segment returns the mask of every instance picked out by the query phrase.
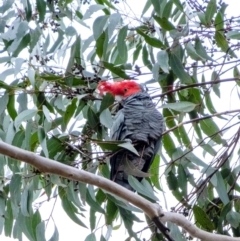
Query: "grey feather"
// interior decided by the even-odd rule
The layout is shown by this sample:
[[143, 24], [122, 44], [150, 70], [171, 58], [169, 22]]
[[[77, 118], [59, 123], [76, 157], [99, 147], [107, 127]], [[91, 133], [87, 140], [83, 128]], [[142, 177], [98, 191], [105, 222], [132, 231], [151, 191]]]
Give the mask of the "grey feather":
[[[122, 100], [120, 104], [121, 108], [116, 115], [110, 133], [111, 140], [123, 140], [130, 139], [135, 148], [139, 154], [138, 156], [127, 150], [122, 150], [110, 158], [111, 174], [110, 179], [130, 190], [135, 191], [128, 182], [128, 174], [134, 175], [140, 182], [144, 176], [140, 173], [147, 173], [150, 166], [159, 148], [161, 140], [161, 136], [165, 128], [164, 122], [161, 113], [157, 110], [148, 93], [144, 91], [137, 93]], [[130, 166], [134, 170], [129, 170]], [[131, 165], [125, 165], [130, 162]]]

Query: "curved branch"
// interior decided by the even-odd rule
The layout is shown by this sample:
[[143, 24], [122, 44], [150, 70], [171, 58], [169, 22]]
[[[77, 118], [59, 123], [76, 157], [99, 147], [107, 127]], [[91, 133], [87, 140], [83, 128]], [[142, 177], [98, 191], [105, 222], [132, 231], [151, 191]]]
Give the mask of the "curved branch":
[[0, 153], [4, 155], [29, 164], [35, 166], [40, 172], [47, 173], [56, 174], [69, 179], [86, 183], [94, 185], [106, 191], [116, 195], [133, 204], [139, 208], [142, 209], [145, 214], [148, 215], [151, 220], [157, 222], [156, 220], [163, 222], [169, 221], [176, 224], [180, 226], [188, 232], [194, 237], [210, 241], [216, 241], [216, 239], [219, 241], [240, 241], [240, 238], [235, 238], [223, 235], [209, 233], [201, 230], [196, 227], [182, 215], [177, 213], [165, 212], [161, 209], [159, 205], [151, 202], [119, 185], [107, 179], [82, 170], [77, 169], [73, 167], [65, 165], [56, 161], [40, 156], [32, 152], [24, 150], [6, 143], [0, 141]]
[[198, 83], [191, 84], [178, 87], [174, 89], [172, 89], [161, 94], [159, 94], [151, 96], [152, 98], [156, 98], [160, 97], [161, 98], [165, 96], [166, 95], [182, 90], [186, 89], [191, 88], [202, 86], [208, 85], [208, 84], [212, 85], [221, 83], [225, 82], [240, 81], [240, 78], [238, 77], [234, 78], [232, 78], [220, 80], [219, 79], [211, 81]]
[[240, 241], [240, 238], [235, 238], [228, 236], [217, 234], [213, 234], [206, 231], [204, 231], [200, 229], [195, 226], [181, 214], [168, 212], [163, 212], [164, 216], [160, 219], [162, 219], [162, 221], [166, 221], [174, 223], [179, 226], [180, 226], [189, 233], [192, 237], [196, 237], [200, 239], [200, 240], [211, 241], [217, 241], [215, 240], [222, 241]]

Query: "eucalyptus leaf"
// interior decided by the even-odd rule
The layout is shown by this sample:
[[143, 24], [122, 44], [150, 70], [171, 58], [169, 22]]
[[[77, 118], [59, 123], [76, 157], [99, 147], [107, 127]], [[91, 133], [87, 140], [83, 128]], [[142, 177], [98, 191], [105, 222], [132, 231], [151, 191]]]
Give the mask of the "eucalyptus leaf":
[[196, 106], [197, 105], [191, 102], [183, 101], [180, 102], [172, 103], [162, 105], [162, 108], [168, 108], [181, 112], [189, 112], [195, 109]]
[[31, 110], [25, 110], [18, 115], [15, 120], [15, 127], [18, 128], [21, 124], [22, 122], [27, 121], [31, 119], [36, 115], [37, 111], [38, 110], [33, 109]]

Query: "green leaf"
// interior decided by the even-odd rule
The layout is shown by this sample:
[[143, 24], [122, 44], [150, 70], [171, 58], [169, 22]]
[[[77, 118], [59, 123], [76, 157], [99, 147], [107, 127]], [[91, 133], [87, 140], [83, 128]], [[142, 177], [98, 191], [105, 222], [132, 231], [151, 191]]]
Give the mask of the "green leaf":
[[106, 7], [105, 6], [98, 4], [92, 4], [94, 5], [90, 5], [83, 17], [82, 19], [85, 20], [91, 17], [92, 14], [100, 10], [102, 10]]
[[82, 59], [81, 52], [81, 37], [79, 36], [77, 36], [75, 43], [72, 45], [71, 50], [71, 57], [74, 57], [74, 60], [77, 62], [75, 63], [81, 64], [81, 57]]
[[[76, 63], [80, 65], [81, 65], [82, 61], [80, 60], [82, 59], [81, 52], [81, 40], [80, 36], [77, 36], [75, 41], [72, 45], [71, 48], [70, 57], [66, 68], [66, 72], [68, 72], [72, 71], [71, 69], [75, 62]], [[55, 76], [50, 75], [45, 77], [46, 79], [46, 77], [50, 80], [51, 77], [53, 77], [53, 81]], [[58, 76], [58, 80], [56, 77], [56, 80], [61, 81], [63, 80]], [[59, 34], [59, 41], [61, 42], [62, 40]], [[68, 80], [68, 78], [65, 78], [65, 80]], [[68, 83], [67, 85], [69, 85]]]
[[90, 190], [91, 192], [90, 188], [88, 188], [86, 194], [86, 201], [91, 208], [96, 212], [98, 212], [104, 214], [105, 214], [105, 211], [104, 210], [97, 201], [96, 202], [93, 192], [91, 195]]
[[20, 23], [17, 30], [16, 37], [18, 39], [20, 39], [24, 37], [29, 29], [28, 23], [25, 21], [24, 21], [20, 22]]
[[4, 112], [7, 106], [9, 99], [9, 95], [10, 94], [6, 93], [0, 98], [0, 104], [1, 102], [0, 109], [0, 115]]
[[165, 135], [164, 135], [162, 139], [164, 148], [166, 151], [168, 155], [168, 156], [172, 158], [172, 153], [175, 151], [176, 147], [174, 143], [174, 142], [169, 134], [169, 133]]
[[157, 14], [158, 15], [160, 16], [161, 12], [161, 10], [160, 1], [158, 0], [151, 0], [153, 6], [155, 11]]
[[96, 51], [97, 55], [101, 58], [102, 57], [104, 52], [103, 53], [104, 49], [104, 44], [106, 37], [106, 35], [105, 30], [99, 37], [96, 42]]
[[192, 59], [197, 61], [199, 60], [203, 60], [203, 59], [196, 51], [191, 43], [192, 42], [188, 42], [186, 45], [186, 49], [188, 54]]
[[178, 168], [178, 179], [179, 187], [182, 191], [183, 194], [186, 198], [187, 194], [187, 187], [188, 179], [184, 168], [183, 165], [179, 165]]
[[[163, 108], [163, 114], [166, 124], [166, 125], [169, 129], [175, 127], [177, 125], [174, 119], [174, 114], [171, 110], [167, 108]], [[176, 130], [173, 130], [173, 133], [177, 139], [180, 144], [181, 142], [181, 140], [180, 135], [178, 129], [174, 129]]]
[[85, 222], [82, 222], [76, 214], [77, 212], [77, 208], [68, 200], [65, 192], [63, 188], [59, 187], [59, 192], [62, 203], [62, 206], [64, 210], [69, 217], [73, 221], [79, 225], [86, 228], [88, 227], [83, 223]]
[[93, 35], [95, 40], [97, 41], [100, 36], [105, 29], [106, 28], [106, 24], [108, 20], [109, 16], [103, 15], [105, 16], [100, 16], [96, 18], [93, 24]]
[[109, 110], [110, 109], [106, 109], [102, 111], [100, 115], [100, 120], [101, 124], [110, 129], [112, 127], [113, 121], [111, 114]]
[[88, 235], [85, 239], [85, 241], [96, 241], [96, 238], [95, 233], [92, 233]]
[[200, 124], [202, 131], [214, 141], [219, 144], [220, 144], [224, 143], [219, 133], [220, 133], [220, 131], [218, 127], [213, 120], [209, 118], [209, 119], [202, 120], [201, 119]]
[[229, 199], [227, 190], [223, 179], [221, 173], [218, 172], [215, 174], [217, 178], [217, 184], [216, 189], [219, 196], [222, 201], [225, 205], [228, 204], [230, 200]]
[[157, 60], [161, 68], [165, 73], [169, 73], [169, 58], [168, 54], [166, 50], [161, 50], [163, 51], [159, 51], [157, 54]]
[[158, 39], [153, 37], [151, 37], [146, 34], [142, 31], [141, 30], [139, 27], [137, 30], [136, 28], [137, 33], [144, 37], [145, 40], [150, 46], [158, 48], [165, 48], [164, 44]]
[[28, 190], [28, 188], [25, 188], [22, 194], [21, 199], [21, 204], [20, 202], [21, 207], [21, 211], [24, 216], [29, 217], [33, 214], [32, 209], [32, 195], [31, 191]]
[[160, 184], [160, 179], [159, 175], [160, 171], [160, 156], [157, 154], [154, 159], [152, 164], [151, 165], [149, 172], [150, 172], [150, 178], [152, 183], [158, 190], [162, 191]]
[[54, 230], [53, 234], [49, 240], [50, 241], [58, 241], [59, 239], [59, 233], [57, 228], [55, 224], [54, 225]]
[[130, 78], [121, 68], [114, 66], [114, 64], [103, 61], [104, 67], [110, 70], [111, 72], [124, 79], [130, 79]]
[[173, 2], [171, 1], [166, 2], [168, 3], [164, 3], [163, 1], [162, 6], [163, 8], [161, 18], [163, 19], [167, 19], [165, 20], [172, 18], [173, 14], [172, 15], [173, 6]]
[[232, 227], [237, 228], [239, 227], [240, 221], [240, 213], [232, 211], [231, 211], [226, 215], [226, 219]]
[[46, 11], [46, 2], [43, 0], [37, 0], [37, 3], [36, 4], [39, 15], [39, 21], [42, 22], [43, 22], [45, 17]]
[[223, 13], [219, 11], [217, 14], [214, 22], [215, 28], [218, 32], [218, 30], [223, 30], [224, 28], [224, 17]]
[[190, 164], [191, 163], [198, 165], [196, 166], [200, 166], [206, 168], [207, 168], [207, 164], [204, 162], [192, 152], [190, 152], [187, 150], [182, 154], [185, 155], [186, 160], [188, 160]]
[[21, 51], [27, 47], [30, 42], [31, 38], [30, 34], [29, 33], [27, 34], [23, 37], [15, 51], [13, 52], [12, 56], [17, 57]]
[[15, 127], [18, 128], [22, 123], [22, 122], [30, 120], [36, 115], [38, 111], [34, 109], [30, 110], [25, 110], [20, 113], [16, 118], [14, 122]]
[[77, 107], [76, 105], [77, 101], [77, 98], [74, 98], [71, 103], [72, 104], [68, 105], [64, 114], [64, 122], [66, 126], [67, 126], [67, 125], [73, 116]]
[[111, 38], [114, 32], [117, 28], [117, 27], [121, 22], [121, 14], [118, 12], [111, 14], [109, 18], [108, 27], [108, 37]]
[[110, 200], [107, 201], [106, 210], [105, 218], [106, 220], [106, 225], [112, 225], [114, 220], [115, 220], [116, 217], [118, 212], [118, 209], [115, 203]]
[[145, 188], [145, 186], [134, 177], [130, 175], [128, 177], [128, 181], [131, 186], [139, 193], [140, 193], [146, 197], [154, 201], [158, 201], [158, 198], [154, 195], [152, 190], [149, 190]]
[[192, 146], [191, 141], [187, 132], [184, 127], [185, 126], [179, 126], [178, 130], [180, 135], [180, 137], [182, 141], [182, 142], [185, 146], [186, 148], [190, 148], [191, 150]]
[[110, 195], [111, 194], [106, 194], [107, 198], [116, 204], [118, 207], [119, 208], [121, 207], [122, 208], [129, 211], [140, 212], [140, 213], [142, 212], [139, 208], [135, 208], [137, 207], [131, 205], [130, 203], [123, 199], [119, 197], [112, 194]]
[[[6, 204], [6, 210], [4, 215], [5, 221], [4, 226], [4, 230], [5, 236], [6, 236], [10, 237], [12, 232], [13, 222], [13, 215], [12, 211], [11, 202], [14, 200], [8, 200]], [[19, 190], [20, 192], [20, 189]]]
[[127, 62], [128, 56], [128, 52], [126, 43], [126, 39], [128, 30], [128, 26], [125, 26], [121, 28], [118, 34], [117, 45], [118, 52], [120, 53], [120, 58], [121, 58], [123, 63]]
[[195, 49], [197, 54], [204, 59], [214, 61], [211, 57], [209, 57], [207, 53], [205, 48], [203, 46], [200, 39], [197, 37], [195, 41]]
[[2, 1], [2, 3], [0, 9], [0, 13], [4, 14], [10, 7], [11, 9], [12, 4], [16, 1], [12, 0], [5, 0], [7, 1]]
[[47, 140], [47, 148], [49, 151], [48, 155], [50, 156], [48, 157], [53, 159], [56, 155], [58, 153], [62, 151], [63, 149], [62, 141], [53, 136], [52, 138], [51, 136], [51, 138]]
[[208, 26], [211, 26], [212, 20], [213, 17], [217, 10], [217, 7], [216, 0], [210, 0], [207, 6], [205, 14], [205, 19]]
[[217, 46], [221, 48], [222, 51], [227, 52], [228, 48], [229, 48], [228, 43], [224, 36], [223, 35], [220, 31], [216, 31], [215, 33], [215, 37]]
[[139, 156], [139, 154], [132, 144], [130, 142], [126, 142], [124, 143], [118, 145], [118, 146], [128, 150], [138, 156]]
[[214, 225], [208, 216], [203, 209], [196, 205], [194, 205], [193, 210], [194, 216], [197, 223], [204, 229], [211, 232], [212, 231], [215, 229]]
[[19, 210], [19, 204], [21, 201], [21, 191], [22, 179], [20, 175], [18, 174], [14, 174], [11, 179], [9, 186], [9, 190], [12, 198], [11, 199], [11, 205], [12, 205], [11, 209], [11, 213], [16, 211], [17, 213]]
[[92, 232], [96, 227], [96, 213], [94, 209], [90, 208], [90, 216], [89, 214], [90, 218], [89, 216], [90, 228]]
[[97, 126], [99, 122], [98, 118], [96, 114], [92, 109], [93, 108], [88, 108], [87, 117], [88, 123], [91, 128], [96, 128], [96, 126]]
[[235, 30], [233, 31], [229, 31], [226, 33], [226, 37], [231, 39], [235, 39], [240, 40], [240, 32]]
[[174, 25], [170, 22], [169, 22], [167, 18], [164, 17], [162, 18], [155, 16], [154, 17], [154, 18], [159, 25], [160, 25], [162, 29], [169, 31], [175, 29]]
[[0, 194], [0, 233], [2, 233], [4, 225], [5, 219], [5, 215], [4, 217], [5, 212], [6, 200], [3, 196], [4, 195]]
[[41, 31], [40, 28], [35, 28], [37, 29], [31, 29], [30, 36], [31, 41], [30, 42], [29, 44], [30, 50], [31, 53], [34, 47], [35, 47], [38, 42], [41, 35]]
[[178, 57], [174, 54], [171, 54], [170, 57], [170, 59], [169, 63], [173, 72], [181, 81], [181, 83], [186, 84], [192, 83], [192, 80], [188, 73], [185, 71], [183, 66], [181, 62]]
[[25, 146], [25, 142], [23, 141], [25, 138], [25, 131], [21, 130], [17, 132], [14, 137], [12, 143], [13, 146], [16, 146], [21, 148]]
[[105, 94], [107, 95], [104, 95], [102, 100], [101, 103], [99, 111], [100, 113], [104, 110], [110, 107], [114, 102], [114, 96], [112, 94], [108, 93]]
[[19, 223], [21, 230], [28, 239], [29, 240], [33, 240], [37, 239], [35, 237], [35, 233], [33, 229], [33, 217], [28, 217], [24, 216], [20, 213], [18, 216], [17, 220]]
[[217, 112], [212, 102], [212, 99], [209, 92], [206, 92], [205, 95], [205, 102], [208, 109], [211, 114], [217, 113]]
[[[61, 46], [64, 39], [64, 32], [60, 29], [57, 30], [58, 36], [57, 40], [55, 40], [53, 45], [52, 45], [51, 49], [47, 51], [47, 54], [50, 54], [54, 52], [54, 50], [55, 52], [57, 48]], [[37, 1], [41, 1], [43, 0], [39, 0]], [[46, 47], [48, 47], [47, 45]]]
[[144, 16], [144, 15], [148, 10], [151, 6], [151, 0], [147, 0], [145, 5], [144, 6], [143, 11], [142, 9], [141, 17]]
[[45, 131], [40, 125], [38, 129], [38, 134], [39, 142], [41, 146], [45, 156], [46, 157], [48, 158], [49, 157], [48, 155], [49, 153], [47, 147], [47, 136]]
[[240, 200], [238, 199], [236, 200], [234, 200], [234, 207], [235, 209], [239, 214], [240, 210]]
[[68, 36], [73, 36], [77, 34], [76, 29], [72, 26], [68, 26], [65, 30], [65, 34]]
[[92, 139], [92, 142], [97, 144], [104, 150], [106, 150], [117, 151], [121, 149], [121, 147], [119, 147], [119, 144], [125, 143], [122, 141], [103, 141]]
[[31, 20], [32, 16], [32, 7], [29, 0], [27, 0], [27, 5], [26, 3], [25, 10], [26, 18], [28, 22]]
[[219, 31], [216, 31], [215, 34], [215, 38], [217, 46], [224, 52], [228, 53], [230, 55], [235, 58], [237, 58], [236, 54], [235, 54], [229, 46], [227, 41], [223, 33]]
[[144, 66], [148, 68], [150, 70], [152, 70], [153, 66], [152, 68], [152, 64], [149, 60], [148, 57], [149, 55], [146, 45], [144, 45], [142, 51], [142, 59]]
[[137, 60], [138, 60], [140, 52], [141, 52], [142, 48], [142, 46], [141, 41], [137, 46], [134, 52], [133, 53], [133, 65], [136, 61]]
[[178, 182], [177, 178], [171, 170], [169, 173], [168, 171], [167, 178], [167, 182], [169, 189], [173, 191], [178, 189]]
[[46, 240], [45, 235], [45, 225], [44, 221], [43, 221], [39, 223], [36, 228], [36, 235], [37, 241], [44, 241]]
[[191, 102], [183, 101], [180, 102], [172, 103], [162, 105], [161, 107], [164, 108], [168, 108], [181, 112], [189, 112], [195, 109], [196, 106], [197, 105]]
[[124, 225], [128, 232], [130, 237], [135, 237], [133, 238], [137, 241], [141, 241], [140, 240], [137, 236], [135, 232], [132, 230], [133, 222], [134, 221], [138, 221], [138, 222], [140, 221], [138, 217], [131, 212], [127, 210], [120, 207], [119, 208], [119, 212], [122, 219], [124, 223]]
[[172, 0], [175, 5], [176, 5], [179, 10], [183, 11], [183, 6], [181, 2], [179, 1], [181, 0]]

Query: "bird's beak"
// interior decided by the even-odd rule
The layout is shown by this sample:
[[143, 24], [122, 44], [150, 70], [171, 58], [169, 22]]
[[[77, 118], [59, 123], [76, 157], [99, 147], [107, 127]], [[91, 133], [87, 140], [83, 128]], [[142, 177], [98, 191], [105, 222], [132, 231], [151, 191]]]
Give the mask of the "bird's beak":
[[115, 99], [116, 101], [121, 102], [123, 98], [123, 96], [117, 95], [116, 94]]

